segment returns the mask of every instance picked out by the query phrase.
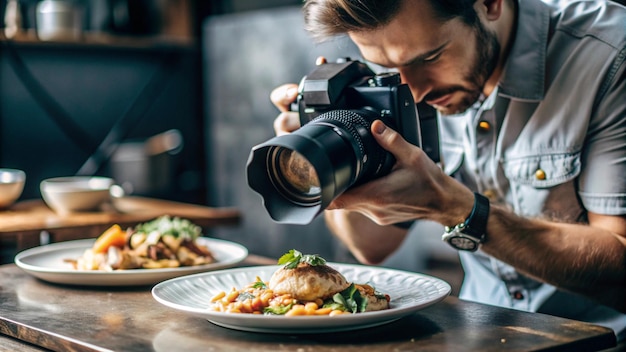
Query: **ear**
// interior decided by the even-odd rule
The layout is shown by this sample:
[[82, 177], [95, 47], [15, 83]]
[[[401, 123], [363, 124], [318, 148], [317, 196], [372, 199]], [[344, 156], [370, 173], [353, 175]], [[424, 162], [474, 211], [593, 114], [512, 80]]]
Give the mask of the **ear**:
[[485, 17], [488, 20], [493, 21], [498, 19], [502, 15], [503, 7], [503, 0], [482, 0], [478, 2], [482, 8], [482, 11], [484, 11]]

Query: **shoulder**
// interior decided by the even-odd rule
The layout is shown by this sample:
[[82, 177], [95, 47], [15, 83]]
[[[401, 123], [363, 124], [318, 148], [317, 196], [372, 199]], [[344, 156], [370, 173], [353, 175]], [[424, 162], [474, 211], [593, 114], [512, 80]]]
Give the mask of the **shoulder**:
[[590, 1], [586, 0], [570, 1], [543, 0], [551, 5], [552, 29], [553, 33], [561, 33], [578, 39], [587, 38], [601, 41], [606, 44], [618, 50], [623, 50], [626, 46], [626, 7], [611, 1]]

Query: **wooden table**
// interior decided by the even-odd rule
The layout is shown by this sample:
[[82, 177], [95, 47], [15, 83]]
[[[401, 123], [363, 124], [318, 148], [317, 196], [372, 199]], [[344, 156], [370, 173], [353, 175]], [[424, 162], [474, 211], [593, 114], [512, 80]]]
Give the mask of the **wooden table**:
[[112, 207], [99, 212], [89, 212], [75, 213], [62, 216], [56, 213], [44, 204], [42, 200], [30, 200], [19, 202], [6, 210], [0, 211], [0, 246], [13, 245], [17, 251], [33, 247], [41, 244], [40, 236], [44, 230], [50, 243], [76, 239], [91, 238], [96, 237], [113, 224], [120, 224], [123, 228], [147, 221], [166, 214], [186, 218], [203, 227], [208, 227], [238, 224], [241, 218], [240, 212], [234, 208], [214, 208], [203, 206], [150, 198], [128, 196], [115, 199]]
[[[150, 287], [132, 288], [79, 288], [49, 284], [32, 277], [14, 265], [0, 265], [0, 333], [5, 334], [0, 343], [14, 350], [27, 351], [41, 351], [42, 347], [57, 351], [236, 351], [254, 352], [259, 351], [424, 351], [591, 351], [614, 347], [616, 338], [610, 329], [589, 324], [540, 314], [523, 312], [463, 301], [451, 296], [443, 301], [390, 324], [351, 332], [293, 335], [254, 333], [231, 330], [217, 326], [201, 318], [187, 315], [159, 304], [151, 296]], [[250, 257], [243, 265], [267, 263]]]

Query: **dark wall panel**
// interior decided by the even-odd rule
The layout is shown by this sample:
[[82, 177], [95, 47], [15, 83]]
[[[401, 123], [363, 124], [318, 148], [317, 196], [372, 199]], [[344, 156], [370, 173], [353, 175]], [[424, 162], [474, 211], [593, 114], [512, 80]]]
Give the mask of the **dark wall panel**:
[[261, 203], [260, 197], [248, 188], [245, 173], [245, 167], [250, 150], [253, 146], [274, 136], [272, 124], [279, 111], [269, 101], [270, 90], [283, 83], [297, 82], [314, 67], [316, 58], [321, 55], [333, 60], [339, 57], [351, 56], [358, 59], [358, 52], [352, 43], [345, 38], [320, 45], [314, 44], [303, 29], [300, 7], [288, 7], [209, 18], [204, 27], [204, 63], [205, 75], [207, 140], [211, 141], [207, 156], [210, 174], [213, 179], [209, 195], [213, 203], [219, 206], [235, 206], [241, 208], [244, 214], [244, 220], [241, 227], [234, 229], [220, 229], [217, 235], [246, 244], [253, 252], [276, 257], [293, 248], [312, 253], [323, 254], [327, 259], [350, 260], [344, 248], [331, 236], [321, 218], [306, 226], [277, 224], [270, 219]]
[[[36, 44], [10, 44], [5, 42], [0, 53], [0, 166], [24, 169], [27, 174], [27, 183], [22, 199], [39, 198], [39, 181], [47, 177], [75, 175], [115, 125], [121, 126], [118, 141], [144, 140], [148, 137], [170, 129], [180, 129], [185, 143], [182, 151], [173, 158], [174, 176], [168, 188], [149, 195], [201, 203], [205, 202], [204, 149], [201, 114], [199, 74], [199, 53], [191, 48], [145, 49], [83, 46], [79, 44], [60, 45]], [[94, 174], [111, 176], [109, 164], [106, 157]]]

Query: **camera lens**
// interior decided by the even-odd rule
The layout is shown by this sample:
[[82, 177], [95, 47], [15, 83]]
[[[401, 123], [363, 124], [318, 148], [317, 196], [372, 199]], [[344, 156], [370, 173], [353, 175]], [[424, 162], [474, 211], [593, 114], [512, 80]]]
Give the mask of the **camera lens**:
[[365, 108], [357, 110], [333, 110], [322, 114], [293, 133], [275, 137], [253, 148], [248, 161], [247, 176], [250, 187], [262, 196], [264, 204], [271, 217], [278, 222], [301, 224], [307, 224], [329, 205], [331, 201], [350, 187], [373, 178], [389, 171], [394, 158], [377, 144], [370, 132], [371, 123], [381, 115]]
[[270, 176], [275, 187], [286, 197], [291, 199], [296, 203], [308, 204], [318, 202], [321, 194], [320, 182], [314, 167], [306, 158], [296, 151], [280, 147], [275, 147], [269, 155], [271, 166]]

